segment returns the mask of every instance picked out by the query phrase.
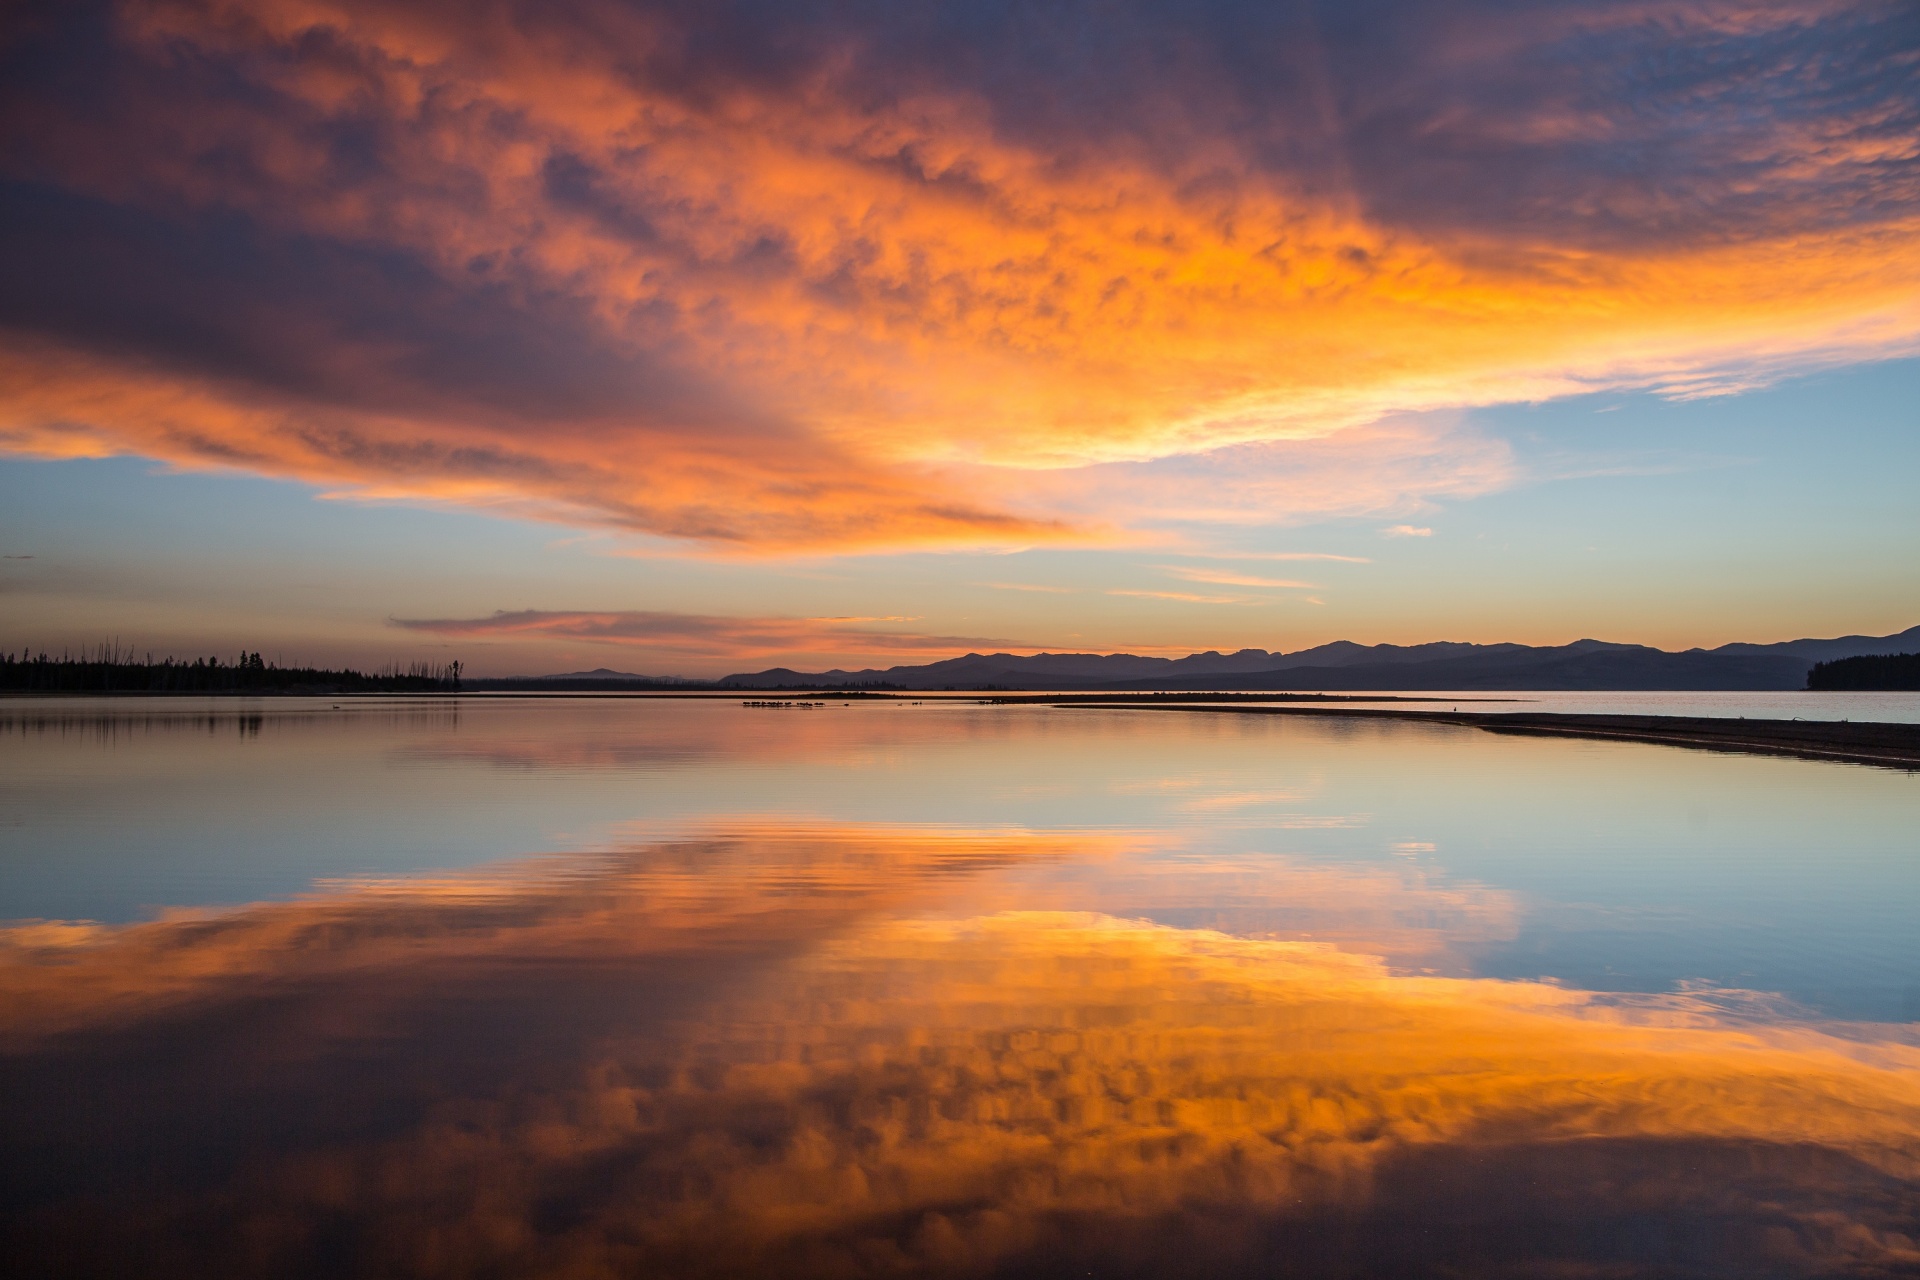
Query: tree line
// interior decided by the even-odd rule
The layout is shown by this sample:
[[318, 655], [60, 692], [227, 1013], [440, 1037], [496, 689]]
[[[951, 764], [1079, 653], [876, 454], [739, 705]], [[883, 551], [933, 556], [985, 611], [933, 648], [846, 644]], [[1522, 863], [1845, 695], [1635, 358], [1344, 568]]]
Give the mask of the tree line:
[[1810, 669], [1807, 682], [1808, 690], [1835, 691], [1920, 691], [1920, 653], [1910, 653], [1851, 657], [1817, 664]]
[[139, 656], [110, 643], [90, 652], [51, 654], [26, 651], [0, 653], [0, 690], [19, 692], [99, 693], [295, 693], [332, 694], [390, 692], [452, 692], [461, 689], [462, 664], [456, 661], [441, 665], [419, 662], [366, 672], [351, 668], [331, 669], [306, 666], [284, 666], [266, 659], [258, 652], [242, 651], [237, 659], [224, 660], [218, 655], [190, 658]]

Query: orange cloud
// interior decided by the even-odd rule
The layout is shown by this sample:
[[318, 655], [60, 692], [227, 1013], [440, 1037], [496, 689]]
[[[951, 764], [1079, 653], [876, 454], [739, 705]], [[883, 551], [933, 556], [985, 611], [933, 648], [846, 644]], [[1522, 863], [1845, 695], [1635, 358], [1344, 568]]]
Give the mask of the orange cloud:
[[[1391, 416], [1629, 386], [1690, 395], [1740, 388], [1790, 370], [1920, 351], [1920, 226], [1911, 213], [1920, 136], [1894, 46], [1849, 31], [1895, 20], [1878, 5], [1546, 4], [1522, 23], [1502, 8], [1409, 6], [1405, 24], [1288, 26], [1285, 14], [1222, 13], [1165, 38], [1168, 15], [1145, 3], [1104, 15], [1117, 49], [1098, 69], [1077, 62], [1074, 21], [1019, 31], [769, 9], [750, 19], [656, 5], [457, 6], [363, 0], [126, 0], [112, 8], [108, 93], [15, 99], [16, 172], [44, 188], [13, 212], [31, 254], [93, 276], [28, 273], [13, 323], [37, 344], [0, 370], [5, 445], [40, 454], [117, 451], [294, 476], [368, 495], [457, 502], [767, 551], [1110, 541], [1141, 516], [1105, 471], [1293, 442], [1347, 442], [1347, 460], [1298, 485], [1289, 452], [1244, 455], [1279, 505], [1174, 497], [1198, 519], [1282, 520], [1481, 490], [1505, 482], [1497, 462], [1369, 427]], [[1250, 39], [1280, 61], [1254, 77], [1239, 56]], [[1771, 69], [1742, 81], [1711, 69], [1740, 58]], [[1393, 496], [1372, 477], [1423, 460]], [[1133, 60], [1173, 42], [1182, 50], [1152, 71]], [[1148, 473], [1121, 483], [1156, 492], [1182, 484]]]
[[1101, 531], [1048, 517], [1026, 517], [954, 496], [935, 474], [871, 467], [823, 445], [761, 438], [749, 449], [682, 436], [667, 428], [629, 425], [607, 441], [581, 423], [585, 438], [528, 438], [514, 422], [488, 421], [488, 413], [376, 414], [297, 402], [192, 377], [124, 368], [89, 357], [28, 346], [0, 352], [0, 448], [47, 457], [99, 457], [129, 450], [186, 466], [242, 469], [335, 487], [337, 497], [435, 502], [571, 524], [595, 524], [725, 547], [1006, 546], [1097, 539]]

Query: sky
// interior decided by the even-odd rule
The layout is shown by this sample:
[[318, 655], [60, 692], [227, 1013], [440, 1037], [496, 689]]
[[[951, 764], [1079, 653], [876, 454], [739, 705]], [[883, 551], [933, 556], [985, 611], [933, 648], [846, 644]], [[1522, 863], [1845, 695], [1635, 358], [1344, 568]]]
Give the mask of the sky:
[[1343, 0], [1342, 4], [1110, 0], [1028, 4], [74, 0], [9, 6], [0, 41], [0, 649], [96, 645], [366, 664], [457, 657], [484, 675], [611, 667], [666, 675], [927, 661], [972, 650], [1185, 652], [1360, 642], [1622, 640], [1672, 647], [1904, 630], [1920, 614], [1920, 25], [1909, 0]]

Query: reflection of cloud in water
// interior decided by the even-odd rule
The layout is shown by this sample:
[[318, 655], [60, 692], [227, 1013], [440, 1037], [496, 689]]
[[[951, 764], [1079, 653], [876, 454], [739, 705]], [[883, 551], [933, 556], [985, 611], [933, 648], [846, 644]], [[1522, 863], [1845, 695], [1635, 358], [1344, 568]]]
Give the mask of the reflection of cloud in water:
[[1322, 864], [1274, 856], [1168, 856], [1132, 847], [1093, 863], [1081, 858], [1040, 863], [1023, 879], [1019, 905], [1098, 910], [1105, 914], [1245, 937], [1327, 943], [1355, 953], [1382, 956], [1395, 966], [1467, 974], [1476, 949], [1518, 936], [1522, 908], [1512, 893], [1403, 864]]
[[1, 970], [5, 1010], [10, 1262], [69, 1272], [139, 1266], [144, 1274], [849, 1274], [1266, 1273], [1290, 1261], [1309, 1274], [1895, 1273], [1920, 1263], [1920, 1050], [1850, 1031], [1722, 1017], [1704, 997], [1602, 998], [1545, 984], [1405, 976], [1354, 952], [1072, 912], [1010, 911], [958, 919], [908, 918], [978, 872], [1084, 851], [1075, 837], [826, 829], [680, 842], [545, 876], [358, 886], [299, 902], [81, 934], [21, 933]]
[[513, 864], [493, 872], [339, 882], [306, 899], [217, 913], [171, 912], [156, 922], [111, 928], [83, 923], [29, 922], [0, 932], [0, 1043], [151, 1015], [162, 1006], [235, 998], [260, 983], [343, 982], [391, 969], [453, 977], [493, 967], [581, 961], [609, 963], [665, 954], [751, 954], [807, 944], [869, 912], [904, 909], [983, 871], [1020, 863], [1118, 852], [1130, 836], [823, 824], [736, 827], [700, 837], [642, 845], [619, 853]]

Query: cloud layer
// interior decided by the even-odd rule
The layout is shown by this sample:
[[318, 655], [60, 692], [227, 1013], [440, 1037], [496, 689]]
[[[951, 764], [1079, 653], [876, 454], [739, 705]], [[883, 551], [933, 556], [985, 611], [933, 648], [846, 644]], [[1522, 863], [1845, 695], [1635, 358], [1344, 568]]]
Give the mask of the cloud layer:
[[[1370, 426], [1385, 416], [1631, 385], [1707, 394], [1810, 365], [1912, 352], [1920, 328], [1920, 106], [1911, 90], [1920, 22], [1901, 0], [1610, 0], [1604, 3], [1074, 4], [1047, 7], [761, 4], [124, 0], [20, 9], [6, 37], [1, 160], [0, 444], [55, 456], [120, 451], [300, 478], [357, 493], [446, 501], [761, 551], [1112, 541], [1168, 505], [1213, 521], [1179, 493], [1183, 460], [1247, 471], [1263, 519], [1383, 511], [1500, 482], [1498, 459], [1452, 432], [1420, 437]], [[1320, 442], [1315, 483], [1300, 485], [1287, 442]], [[1147, 499], [1114, 491], [1110, 468], [1146, 465]]]

